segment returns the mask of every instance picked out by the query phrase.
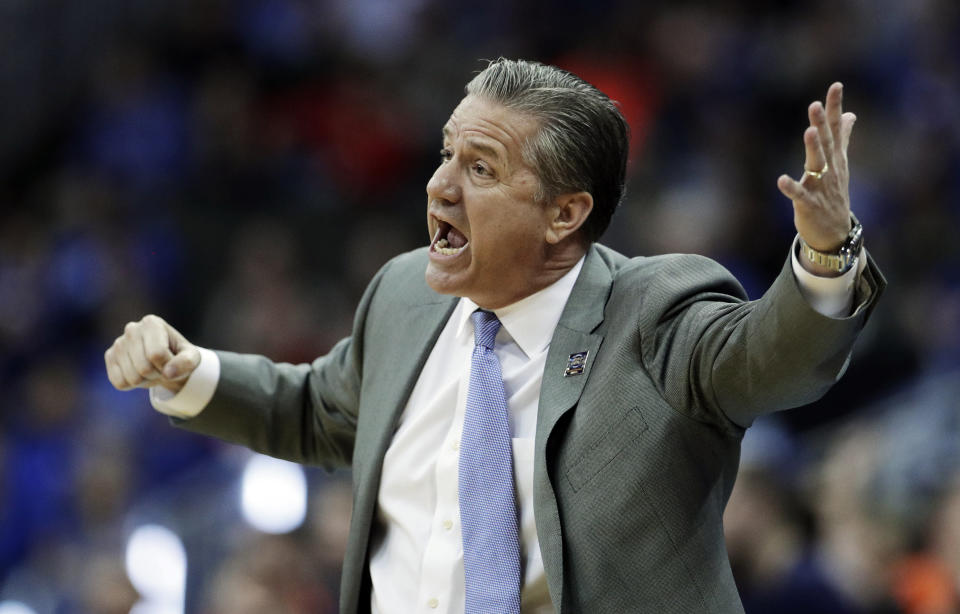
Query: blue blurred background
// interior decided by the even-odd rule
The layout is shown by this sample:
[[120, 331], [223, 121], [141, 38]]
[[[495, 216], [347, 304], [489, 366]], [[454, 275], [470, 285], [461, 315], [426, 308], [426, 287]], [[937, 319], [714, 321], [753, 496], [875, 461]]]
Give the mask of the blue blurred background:
[[[572, 69], [620, 102], [633, 130], [628, 195], [603, 241], [629, 255], [690, 251], [711, 256], [729, 267], [756, 298], [781, 268], [794, 233], [790, 203], [775, 188], [778, 174], [801, 172], [806, 109], [836, 79], [845, 83], [845, 106], [859, 115], [850, 150], [853, 207], [865, 226], [867, 244], [891, 282], [842, 381], [815, 405], [763, 419], [747, 436], [739, 480], [725, 518], [730, 555], [748, 614], [789, 612], [941, 614], [960, 611], [960, 49], [960, 5], [954, 0], [745, 0], [722, 2], [342, 0], [10, 0], [0, 3], [0, 601], [0, 613], [333, 613], [351, 498], [344, 477], [274, 464], [260, 481], [250, 478], [257, 456], [176, 430], [150, 408], [145, 393], [116, 393], [104, 375], [102, 354], [128, 321], [157, 312], [198, 344], [302, 362], [321, 354], [348, 331], [353, 309], [369, 277], [392, 255], [427, 243], [424, 186], [438, 160], [440, 128], [483, 58], [524, 57]], [[285, 526], [258, 525], [247, 501], [272, 501], [295, 518]]]

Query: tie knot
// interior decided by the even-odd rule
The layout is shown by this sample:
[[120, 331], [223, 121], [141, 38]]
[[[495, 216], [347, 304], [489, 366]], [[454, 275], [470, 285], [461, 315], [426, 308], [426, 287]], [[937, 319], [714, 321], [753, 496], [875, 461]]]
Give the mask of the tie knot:
[[475, 344], [492, 350], [494, 347], [494, 340], [502, 324], [493, 312], [481, 310], [476, 310], [471, 316], [475, 330]]

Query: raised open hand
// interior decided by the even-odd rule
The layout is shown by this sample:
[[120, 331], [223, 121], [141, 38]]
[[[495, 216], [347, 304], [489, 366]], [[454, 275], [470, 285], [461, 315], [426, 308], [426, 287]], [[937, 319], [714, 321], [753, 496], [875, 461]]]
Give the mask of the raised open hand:
[[851, 226], [849, 194], [849, 173], [847, 151], [852, 130], [856, 117], [853, 113], [842, 111], [843, 85], [837, 81], [828, 88], [825, 106], [818, 100], [808, 106], [810, 125], [805, 131], [803, 138], [806, 152], [805, 171], [798, 181], [785, 174], [780, 176], [777, 184], [782, 193], [793, 201], [795, 226], [800, 235], [808, 245], [821, 252], [833, 252], [843, 244]]

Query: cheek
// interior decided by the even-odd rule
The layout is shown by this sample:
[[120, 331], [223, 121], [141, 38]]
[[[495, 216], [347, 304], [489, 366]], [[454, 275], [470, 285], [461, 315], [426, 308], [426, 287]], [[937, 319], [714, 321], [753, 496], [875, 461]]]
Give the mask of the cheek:
[[545, 235], [545, 211], [540, 204], [533, 202], [531, 184], [515, 187], [503, 187], [470, 200], [474, 206], [468, 208], [470, 221], [472, 250], [478, 267], [493, 262], [497, 267], [525, 261], [536, 256], [540, 252], [534, 247], [543, 244]]
[[503, 219], [491, 220], [484, 224], [476, 234], [479, 257], [487, 261], [492, 261], [503, 264], [517, 263], [533, 259], [540, 253], [537, 247], [544, 243], [544, 233], [540, 218], [529, 214], [525, 214]]

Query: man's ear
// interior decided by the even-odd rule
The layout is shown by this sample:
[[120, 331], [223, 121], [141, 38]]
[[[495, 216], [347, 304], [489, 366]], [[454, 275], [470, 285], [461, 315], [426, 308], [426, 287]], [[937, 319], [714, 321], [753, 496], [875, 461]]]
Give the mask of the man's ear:
[[549, 207], [549, 216], [545, 239], [549, 244], [557, 244], [576, 232], [585, 222], [593, 208], [593, 197], [587, 192], [577, 192], [558, 196]]

